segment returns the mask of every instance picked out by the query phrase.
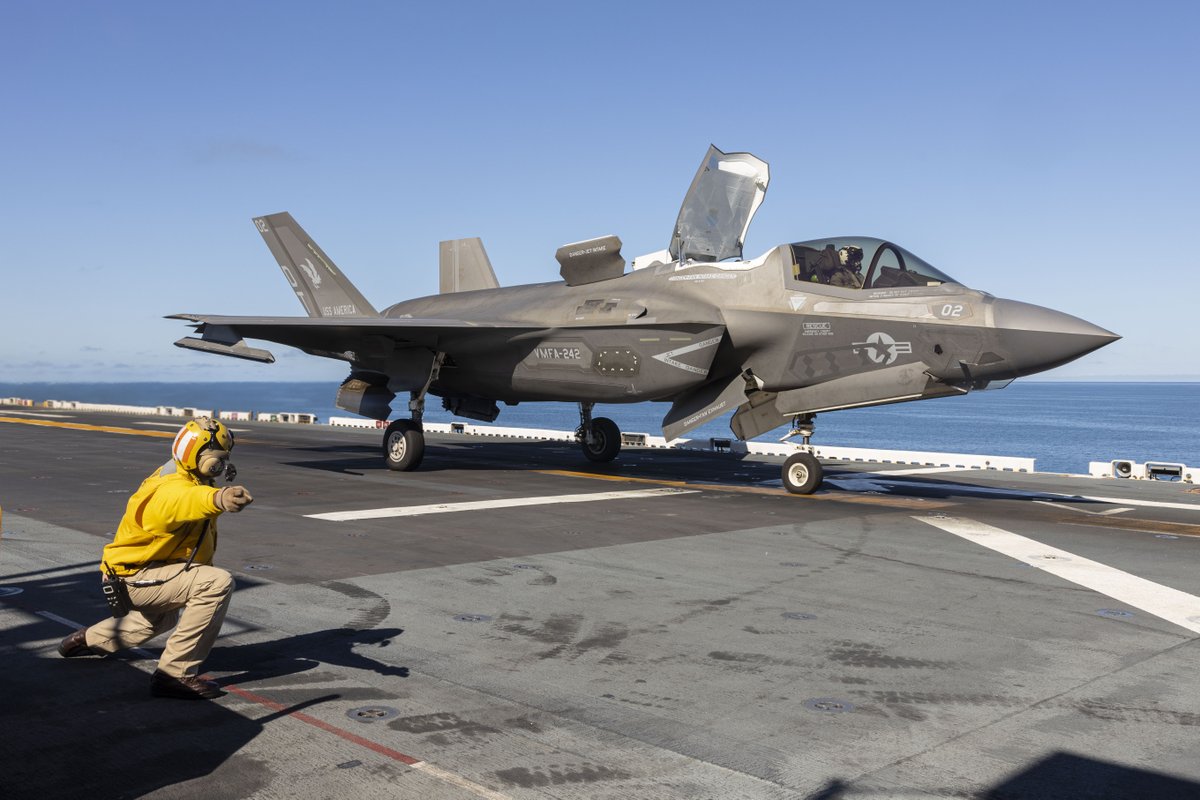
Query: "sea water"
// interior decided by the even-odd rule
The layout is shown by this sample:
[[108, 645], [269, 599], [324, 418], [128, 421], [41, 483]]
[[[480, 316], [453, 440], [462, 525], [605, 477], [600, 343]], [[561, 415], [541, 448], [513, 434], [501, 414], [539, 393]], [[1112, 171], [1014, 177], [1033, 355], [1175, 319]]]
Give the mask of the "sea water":
[[[1121, 458], [1141, 462], [1150, 460], [1200, 465], [1200, 383], [1126, 383], [1019, 381], [1001, 390], [981, 391], [962, 396], [818, 414], [813, 442], [820, 445], [1034, 457], [1038, 471], [1085, 473], [1089, 462]], [[335, 384], [319, 382], [273, 383], [0, 383], [0, 396], [153, 406], [162, 405], [218, 410], [315, 413], [323, 423], [333, 416], [353, 416], [334, 407]], [[576, 403], [528, 403], [515, 406], [500, 405], [497, 427], [534, 427], [573, 430], [580, 422]], [[669, 406], [663, 402], [628, 404], [597, 404], [593, 414], [612, 418], [623, 431], [661, 435], [661, 421]], [[687, 438], [731, 437], [727, 416], [694, 429]], [[441, 409], [437, 398], [429, 398], [425, 419], [433, 423], [457, 419]], [[786, 425], [757, 439], [774, 443], [788, 432]], [[406, 415], [406, 397], [392, 403], [395, 418]]]

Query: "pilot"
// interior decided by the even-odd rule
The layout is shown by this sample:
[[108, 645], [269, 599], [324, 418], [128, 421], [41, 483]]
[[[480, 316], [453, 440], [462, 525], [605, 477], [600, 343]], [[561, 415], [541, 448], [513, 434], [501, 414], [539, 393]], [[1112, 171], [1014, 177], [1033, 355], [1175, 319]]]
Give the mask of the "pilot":
[[104, 620], [66, 636], [57, 649], [64, 658], [94, 655], [106, 655], [142, 644], [174, 628], [150, 681], [152, 696], [187, 699], [209, 699], [222, 695], [216, 683], [199, 678], [200, 666], [215, 643], [235, 585], [229, 572], [211, 565], [218, 538], [216, 518], [224, 512], [239, 512], [254, 500], [242, 485], [215, 487], [216, 477], [223, 475], [231, 482], [237, 473], [228, 459], [235, 442], [231, 431], [221, 422], [201, 416], [185, 424], [173, 440], [172, 459], [151, 473], [130, 498], [113, 541], [104, 547], [101, 568], [106, 576], [106, 592], [120, 580], [126, 586], [129, 608], [125, 615]]
[[862, 248], [854, 246], [845, 246], [838, 250], [838, 266], [830, 278], [830, 285], [847, 288], [863, 288], [863, 277], [861, 273], [863, 254]]

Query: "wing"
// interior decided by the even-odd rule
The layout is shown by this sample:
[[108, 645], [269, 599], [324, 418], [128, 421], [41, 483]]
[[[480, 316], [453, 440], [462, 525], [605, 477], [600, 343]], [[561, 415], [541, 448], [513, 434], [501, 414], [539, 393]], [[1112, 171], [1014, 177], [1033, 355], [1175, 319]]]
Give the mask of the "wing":
[[179, 314], [166, 317], [193, 322], [200, 337], [186, 337], [174, 343], [179, 347], [269, 363], [275, 359], [268, 351], [247, 347], [243, 339], [252, 338], [291, 346], [313, 355], [358, 362], [384, 357], [398, 346], [418, 346], [449, 353], [465, 348], [482, 350], [487, 344], [506, 343], [516, 336], [546, 329], [536, 327], [460, 320], [366, 317], [242, 317], [211, 315]]

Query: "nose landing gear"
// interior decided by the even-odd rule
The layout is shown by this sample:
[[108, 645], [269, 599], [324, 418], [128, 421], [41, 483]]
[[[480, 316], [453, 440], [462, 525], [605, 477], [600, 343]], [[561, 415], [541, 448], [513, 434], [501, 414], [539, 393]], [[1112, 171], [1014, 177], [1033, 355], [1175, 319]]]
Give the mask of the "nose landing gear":
[[823, 480], [823, 468], [817, 459], [809, 452], [800, 452], [789, 457], [783, 466], [782, 475], [783, 484], [787, 491], [794, 494], [812, 494], [821, 484]]
[[794, 418], [792, 429], [784, 440], [797, 436], [802, 437], [801, 451], [794, 454], [786, 460], [782, 469], [782, 484], [789, 493], [805, 495], [811, 494], [819, 488], [823, 480], [823, 467], [812, 452], [810, 442], [815, 426], [815, 415], [808, 414]]

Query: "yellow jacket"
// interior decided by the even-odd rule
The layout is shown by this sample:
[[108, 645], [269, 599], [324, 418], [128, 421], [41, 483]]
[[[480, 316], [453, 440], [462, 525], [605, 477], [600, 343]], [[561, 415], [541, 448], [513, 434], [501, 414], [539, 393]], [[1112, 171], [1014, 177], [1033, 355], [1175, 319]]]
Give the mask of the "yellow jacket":
[[217, 541], [216, 517], [222, 513], [213, 500], [219, 489], [206, 484], [171, 460], [147, 477], [130, 499], [113, 541], [104, 548], [101, 569], [106, 563], [119, 575], [130, 576], [151, 562], [186, 562], [207, 525], [208, 530], [192, 563], [211, 564]]

